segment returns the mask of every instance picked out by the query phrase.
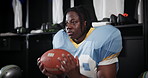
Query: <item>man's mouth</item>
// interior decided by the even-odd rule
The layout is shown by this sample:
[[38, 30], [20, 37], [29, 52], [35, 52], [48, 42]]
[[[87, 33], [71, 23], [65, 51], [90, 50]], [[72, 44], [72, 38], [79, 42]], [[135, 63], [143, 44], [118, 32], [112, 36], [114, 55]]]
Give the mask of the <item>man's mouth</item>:
[[73, 33], [71, 32], [67, 32], [67, 33], [70, 37]]

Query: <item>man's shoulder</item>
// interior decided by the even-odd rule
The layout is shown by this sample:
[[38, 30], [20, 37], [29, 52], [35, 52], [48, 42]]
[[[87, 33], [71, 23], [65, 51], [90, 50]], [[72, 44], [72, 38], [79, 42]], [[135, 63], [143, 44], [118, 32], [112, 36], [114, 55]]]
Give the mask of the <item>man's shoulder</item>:
[[101, 40], [106, 39], [111, 38], [109, 37], [116, 35], [114, 34], [119, 35], [120, 33], [120, 31], [115, 27], [111, 25], [104, 25], [106, 26], [95, 27], [93, 32], [92, 35], [93, 36], [98, 39], [103, 39]]
[[102, 25], [104, 26], [93, 27], [98, 30], [103, 30], [101, 29], [106, 30], [119, 30], [117, 28], [111, 25]]
[[95, 29], [94, 33], [109, 34], [113, 34], [111, 33], [118, 32], [119, 33], [120, 32], [119, 29], [111, 25], [105, 25], [103, 26], [95, 27]]
[[65, 34], [65, 33], [64, 29], [62, 29], [58, 31], [55, 35], [61, 35]]

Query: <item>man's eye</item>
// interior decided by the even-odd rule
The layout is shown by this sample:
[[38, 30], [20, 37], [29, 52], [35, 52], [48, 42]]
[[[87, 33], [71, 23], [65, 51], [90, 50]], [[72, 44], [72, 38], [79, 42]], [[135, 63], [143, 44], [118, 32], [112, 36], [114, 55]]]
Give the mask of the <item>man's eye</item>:
[[77, 21], [73, 21], [70, 23], [75, 24], [77, 23]]
[[70, 24], [74, 25], [79, 22], [77, 21], [73, 21], [69, 22], [65, 22], [66, 25]]

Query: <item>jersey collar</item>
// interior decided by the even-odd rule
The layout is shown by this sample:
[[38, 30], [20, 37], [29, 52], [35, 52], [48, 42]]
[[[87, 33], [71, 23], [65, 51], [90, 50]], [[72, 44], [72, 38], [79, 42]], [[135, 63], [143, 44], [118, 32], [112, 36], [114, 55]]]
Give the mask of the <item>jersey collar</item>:
[[90, 29], [86, 35], [86, 36], [83, 41], [78, 44], [76, 43], [70, 38], [70, 40], [75, 47], [76, 48], [77, 48], [81, 45], [84, 40], [86, 40], [86, 39], [92, 32], [95, 28], [90, 28]]

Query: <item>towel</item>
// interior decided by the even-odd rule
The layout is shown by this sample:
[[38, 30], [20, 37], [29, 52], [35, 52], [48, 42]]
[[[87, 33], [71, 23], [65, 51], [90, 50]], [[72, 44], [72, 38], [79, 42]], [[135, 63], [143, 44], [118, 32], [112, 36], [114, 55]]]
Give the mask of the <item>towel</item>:
[[52, 6], [53, 10], [53, 16], [52, 14], [53, 18], [52, 16], [53, 20], [53, 24], [60, 23], [62, 22], [63, 18], [63, 0], [55, 0], [51, 1], [53, 2]]
[[93, 0], [93, 3], [95, 11], [96, 16], [98, 20], [102, 20], [104, 18], [110, 18], [111, 13], [112, 14], [117, 15], [121, 13], [122, 15], [124, 12], [124, 0]]
[[12, 3], [14, 14], [14, 29], [19, 28], [17, 27], [22, 27], [22, 6], [20, 1], [18, 0], [13, 0]]

